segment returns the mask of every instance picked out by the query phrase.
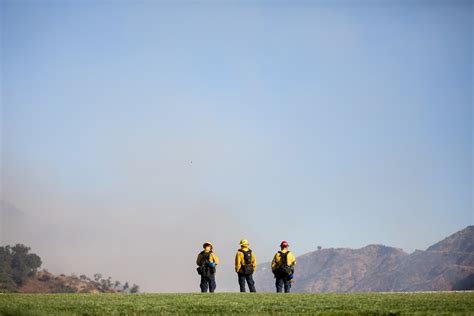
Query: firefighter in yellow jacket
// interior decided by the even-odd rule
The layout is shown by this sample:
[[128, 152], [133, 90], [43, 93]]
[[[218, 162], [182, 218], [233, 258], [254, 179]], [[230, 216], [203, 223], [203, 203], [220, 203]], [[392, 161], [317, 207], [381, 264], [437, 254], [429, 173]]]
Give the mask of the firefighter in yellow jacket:
[[296, 260], [294, 256], [288, 249], [289, 246], [287, 241], [282, 241], [280, 245], [281, 250], [276, 253], [274, 257], [271, 265], [276, 281], [275, 283], [276, 287], [276, 291], [280, 293], [284, 289], [285, 293], [289, 293], [291, 286], [291, 281], [294, 276], [294, 267], [296, 263]]
[[241, 293], [246, 291], [245, 282], [247, 282], [250, 292], [256, 292], [255, 285], [253, 278], [253, 274], [256, 268], [256, 259], [254, 254], [250, 248], [247, 240], [244, 239], [240, 241], [240, 248], [237, 252], [235, 258], [235, 270], [238, 275], [238, 281]]
[[196, 263], [198, 266], [197, 270], [201, 278], [200, 284], [201, 292], [205, 293], [209, 289], [210, 294], [214, 292], [216, 287], [215, 275], [216, 271], [216, 267], [219, 263], [218, 257], [216, 255], [213, 251], [213, 246], [211, 242], [207, 241], [203, 245], [204, 250], [199, 253], [197, 257]]

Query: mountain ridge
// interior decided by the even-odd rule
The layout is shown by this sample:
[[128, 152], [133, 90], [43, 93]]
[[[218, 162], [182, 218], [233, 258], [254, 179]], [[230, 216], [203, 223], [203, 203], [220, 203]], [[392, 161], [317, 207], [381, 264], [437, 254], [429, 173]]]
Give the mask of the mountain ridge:
[[[373, 291], [380, 292], [403, 291], [440, 291], [452, 290], [460, 286], [464, 289], [473, 289], [472, 281], [474, 273], [474, 226], [467, 227], [447, 237], [424, 250], [416, 250], [409, 254], [402, 249], [379, 244], [371, 244], [357, 249], [345, 248], [326, 248], [314, 251], [298, 256], [293, 288], [295, 292], [366, 292]], [[274, 279], [269, 270], [269, 263], [264, 263], [257, 266], [255, 277], [261, 291], [274, 291]]]

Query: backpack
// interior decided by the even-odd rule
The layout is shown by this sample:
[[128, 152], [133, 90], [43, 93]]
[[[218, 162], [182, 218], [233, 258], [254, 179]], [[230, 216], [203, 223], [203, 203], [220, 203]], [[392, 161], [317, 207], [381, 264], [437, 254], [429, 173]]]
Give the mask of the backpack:
[[288, 265], [288, 262], [287, 257], [290, 252], [291, 251], [284, 252], [280, 251], [278, 252], [280, 255], [280, 265], [276, 272], [277, 272], [278, 275], [283, 277], [287, 277], [293, 274], [294, 273], [294, 269], [293, 267]]
[[201, 264], [197, 269], [198, 274], [205, 277], [208, 277], [215, 273], [216, 271], [215, 267], [211, 267], [210, 264], [210, 257], [212, 253], [212, 251], [208, 252], [203, 251], [199, 254], [202, 256]]
[[241, 249], [237, 250], [241, 252], [242, 252], [244, 257], [244, 264], [241, 269], [242, 273], [246, 275], [248, 275], [253, 274], [252, 257], [252, 250], [250, 249], [246, 250], [248, 251], [244, 251]]

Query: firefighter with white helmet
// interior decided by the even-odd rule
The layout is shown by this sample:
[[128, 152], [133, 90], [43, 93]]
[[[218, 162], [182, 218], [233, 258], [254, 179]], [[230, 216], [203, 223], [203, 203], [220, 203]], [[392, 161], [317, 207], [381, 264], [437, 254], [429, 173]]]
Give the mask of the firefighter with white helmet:
[[213, 251], [213, 246], [211, 242], [207, 241], [203, 245], [204, 250], [199, 253], [197, 257], [196, 263], [198, 266], [197, 270], [201, 278], [200, 284], [201, 292], [206, 293], [208, 289], [210, 293], [214, 293], [216, 286], [215, 275], [216, 271], [216, 267], [219, 263], [219, 259]]

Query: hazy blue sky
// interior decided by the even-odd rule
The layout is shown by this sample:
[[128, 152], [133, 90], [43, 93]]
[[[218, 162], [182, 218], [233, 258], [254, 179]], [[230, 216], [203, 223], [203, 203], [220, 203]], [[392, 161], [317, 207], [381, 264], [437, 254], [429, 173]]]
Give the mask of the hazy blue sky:
[[[0, 1], [1, 6], [2, 198], [23, 211], [35, 223], [22, 238], [44, 257], [46, 267], [76, 273], [109, 270], [106, 265], [124, 255], [130, 270], [150, 271], [157, 265], [155, 259], [185, 262], [194, 278], [193, 259], [204, 239], [212, 239], [230, 266], [239, 238], [249, 238], [260, 262], [268, 261], [281, 239], [287, 239], [297, 255], [318, 247], [359, 247], [375, 242], [410, 250], [421, 249], [473, 223], [473, 1], [174, 1]], [[118, 278], [130, 278], [149, 290], [169, 290], [136, 274], [114, 271]], [[170, 290], [194, 290], [197, 285], [182, 278]], [[100, 264], [80, 259], [100, 253], [109, 258]], [[164, 259], [158, 251], [162, 242], [177, 255]]]

